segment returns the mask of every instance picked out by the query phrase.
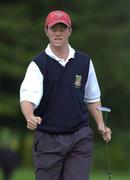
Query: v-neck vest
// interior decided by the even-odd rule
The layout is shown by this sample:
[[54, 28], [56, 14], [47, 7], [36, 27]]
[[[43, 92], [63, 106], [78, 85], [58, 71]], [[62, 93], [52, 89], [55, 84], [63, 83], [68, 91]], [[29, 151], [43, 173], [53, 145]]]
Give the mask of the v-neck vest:
[[59, 134], [70, 133], [74, 132], [85, 126], [88, 126], [88, 112], [84, 100], [85, 87], [88, 77], [89, 66], [90, 62], [90, 58], [86, 54], [76, 51], [75, 53], [75, 57], [69, 60], [65, 66], [63, 66], [57, 61], [53, 59], [47, 55], [43, 52], [33, 59], [33, 60], [37, 65], [43, 75], [43, 95], [39, 105], [35, 110], [35, 115], [39, 116], [43, 119], [42, 124], [38, 125], [37, 129], [49, 133]]

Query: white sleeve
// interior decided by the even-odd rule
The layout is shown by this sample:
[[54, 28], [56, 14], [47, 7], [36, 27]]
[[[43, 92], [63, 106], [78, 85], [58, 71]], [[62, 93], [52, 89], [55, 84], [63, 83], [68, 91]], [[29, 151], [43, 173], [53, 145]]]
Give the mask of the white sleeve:
[[97, 79], [94, 67], [92, 62], [90, 59], [90, 64], [89, 69], [88, 78], [87, 82], [85, 86], [85, 92], [84, 101], [88, 103], [91, 103], [100, 101], [100, 97], [101, 95]]
[[32, 61], [29, 65], [26, 72], [25, 76], [20, 88], [20, 102], [24, 101], [25, 100], [33, 103], [35, 107], [36, 108], [39, 104], [43, 94], [43, 76], [35, 62]]

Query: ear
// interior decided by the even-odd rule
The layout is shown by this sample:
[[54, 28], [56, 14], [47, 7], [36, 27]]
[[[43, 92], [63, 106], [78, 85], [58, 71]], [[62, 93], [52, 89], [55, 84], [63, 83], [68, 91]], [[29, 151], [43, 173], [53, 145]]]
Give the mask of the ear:
[[71, 35], [72, 31], [72, 27], [70, 27], [69, 30], [69, 38]]
[[48, 36], [48, 28], [46, 26], [44, 29], [47, 36]]

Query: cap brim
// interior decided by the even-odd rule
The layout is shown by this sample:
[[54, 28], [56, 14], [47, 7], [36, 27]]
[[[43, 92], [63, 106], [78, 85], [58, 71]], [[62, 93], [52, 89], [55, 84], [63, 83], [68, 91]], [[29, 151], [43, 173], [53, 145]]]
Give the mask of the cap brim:
[[62, 20], [57, 20], [59, 21], [53, 21], [53, 22], [48, 24], [48, 25], [46, 26], [51, 27], [59, 23], [63, 23], [64, 24], [68, 27], [70, 27], [70, 25], [66, 22]]

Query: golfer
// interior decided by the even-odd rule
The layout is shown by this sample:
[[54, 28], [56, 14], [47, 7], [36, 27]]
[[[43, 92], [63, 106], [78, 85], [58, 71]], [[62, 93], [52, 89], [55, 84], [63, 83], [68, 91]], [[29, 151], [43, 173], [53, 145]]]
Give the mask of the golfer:
[[93, 151], [93, 133], [89, 125], [88, 115], [90, 113], [95, 120], [99, 131], [105, 141], [110, 141], [111, 137], [111, 130], [105, 126], [102, 115], [102, 112], [97, 110], [97, 106], [101, 106], [100, 97], [100, 91], [92, 61], [88, 55], [72, 48], [69, 41], [72, 31], [72, 25], [70, 17], [65, 11], [52, 11], [47, 15], [45, 22], [45, 32], [49, 40], [49, 44], [47, 45], [46, 49], [33, 58], [27, 69], [25, 76], [20, 89], [20, 102], [22, 111], [27, 123], [27, 128], [31, 130], [35, 130], [34, 144], [33, 149], [33, 155], [36, 180], [89, 180], [89, 175]]

